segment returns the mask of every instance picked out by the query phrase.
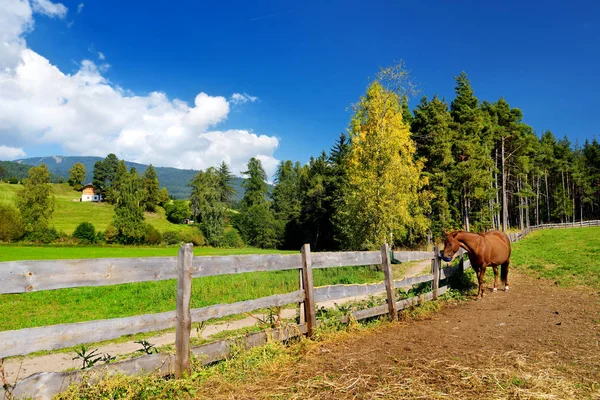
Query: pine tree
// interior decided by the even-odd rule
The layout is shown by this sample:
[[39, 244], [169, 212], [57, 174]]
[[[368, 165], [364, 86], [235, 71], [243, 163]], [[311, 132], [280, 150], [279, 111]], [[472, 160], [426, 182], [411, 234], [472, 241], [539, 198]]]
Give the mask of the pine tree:
[[142, 178], [142, 182], [144, 194], [144, 199], [143, 203], [146, 211], [154, 212], [158, 206], [159, 202], [159, 182], [158, 177], [156, 171], [151, 163], [146, 169]]
[[20, 212], [24, 229], [26, 233], [41, 233], [47, 229], [54, 210], [55, 202], [52, 185], [50, 183], [50, 174], [45, 164], [40, 164], [39, 166], [31, 168], [28, 173], [28, 177], [23, 181], [23, 188], [17, 193], [17, 206]]
[[229, 207], [232, 207], [234, 202], [235, 190], [231, 184], [234, 178], [234, 177], [230, 170], [228, 165], [223, 161], [220, 165], [218, 171], [219, 181], [219, 185], [221, 193], [221, 197], [220, 201], [225, 204]]
[[222, 194], [220, 177], [219, 173], [213, 166], [204, 171], [199, 171], [190, 184], [192, 191], [190, 197], [190, 208], [193, 216], [200, 225], [200, 228], [209, 244], [213, 246], [218, 246], [222, 238], [225, 226], [227, 208], [226, 204], [222, 202]]
[[86, 175], [85, 166], [81, 163], [75, 163], [69, 171], [69, 178], [68, 182], [70, 186], [78, 188], [82, 185]]
[[254, 157], [249, 160], [247, 171], [241, 172], [249, 177], [244, 181], [242, 185], [245, 189], [245, 192], [241, 202], [243, 208], [248, 208], [253, 205], [262, 204], [266, 204], [268, 191], [268, 187], [266, 182], [267, 176], [260, 160]]
[[158, 200], [158, 205], [164, 208], [165, 206], [169, 201], [170, 200], [168, 190], [164, 187], [160, 190]]
[[275, 218], [285, 223], [297, 217], [300, 211], [299, 172], [291, 160], [281, 161], [275, 173], [275, 185], [271, 197], [273, 201], [272, 206]]
[[425, 96], [414, 110], [414, 116], [411, 127], [412, 136], [417, 146], [417, 154], [424, 162], [425, 175], [429, 178], [428, 188], [433, 194], [432, 206], [430, 217], [434, 236], [441, 237], [443, 233], [457, 227], [454, 221], [460, 218], [460, 214], [455, 204], [460, 200], [452, 197], [453, 188], [450, 176], [454, 175], [455, 161], [452, 153], [454, 134], [451, 128], [452, 120], [446, 103], [436, 95], [429, 102]]
[[143, 196], [142, 183], [135, 168], [131, 168], [129, 172], [124, 175], [119, 187], [119, 195], [115, 207], [115, 213], [113, 219], [113, 225], [117, 233], [117, 241], [123, 244], [139, 244], [143, 242], [145, 233], [144, 212], [142, 205]]
[[456, 95], [451, 104], [451, 113], [455, 135], [453, 142], [453, 152], [457, 167], [453, 169], [454, 195], [461, 199], [460, 203], [464, 229], [469, 230], [474, 222], [478, 231], [491, 225], [491, 218], [489, 207], [489, 201], [494, 197], [492, 171], [494, 167], [491, 152], [492, 143], [483, 134], [484, 121], [482, 111], [478, 106], [479, 102], [474, 93], [466, 74], [462, 72], [456, 79], [455, 91]]
[[283, 237], [284, 225], [282, 221], [277, 221], [274, 216], [267, 201], [268, 189], [266, 181], [267, 176], [259, 159], [255, 158], [250, 158], [248, 165], [248, 169], [243, 174], [249, 176], [243, 183], [245, 190], [244, 196], [241, 202], [242, 207], [241, 212], [236, 222], [236, 226], [243, 237], [245, 242], [253, 246], [264, 248], [270, 248], [279, 246]]

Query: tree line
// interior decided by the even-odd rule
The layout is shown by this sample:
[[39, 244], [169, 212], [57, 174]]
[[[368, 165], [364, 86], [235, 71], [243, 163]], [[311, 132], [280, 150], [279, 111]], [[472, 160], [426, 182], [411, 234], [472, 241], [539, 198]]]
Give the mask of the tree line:
[[[523, 229], [531, 225], [600, 218], [600, 145], [596, 139], [572, 144], [566, 136], [559, 140], [550, 130], [539, 135], [523, 121], [523, 112], [502, 98], [492, 102], [478, 100], [465, 72], [455, 77], [455, 96], [449, 103], [439, 96], [423, 97], [412, 111], [408, 105], [408, 96], [413, 93], [413, 86], [402, 63], [381, 71], [369, 85], [364, 96], [355, 104], [347, 135], [342, 133], [328, 153], [323, 152], [305, 165], [290, 160], [282, 161], [277, 168], [274, 190], [251, 202], [251, 205], [263, 203], [260, 215], [245, 204], [234, 222], [247, 242], [259, 246], [295, 249], [308, 242], [317, 250], [373, 249], [386, 242], [401, 246], [412, 246], [425, 242], [428, 236], [439, 237], [446, 231], [457, 229], [480, 232], [492, 229]], [[252, 219], [269, 226], [256, 231], [249, 229]]]

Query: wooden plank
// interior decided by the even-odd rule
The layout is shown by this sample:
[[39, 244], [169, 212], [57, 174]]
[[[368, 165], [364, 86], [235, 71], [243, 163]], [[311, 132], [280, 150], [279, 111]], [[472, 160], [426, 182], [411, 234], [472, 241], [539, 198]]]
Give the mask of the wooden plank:
[[42, 350], [51, 350], [74, 346], [79, 344], [97, 342], [140, 332], [148, 332], [171, 328], [175, 326], [176, 320], [175, 310], [162, 313], [150, 314], [114, 319], [92, 321], [69, 324], [62, 324], [43, 327], [6, 331], [0, 332], [0, 358], [18, 355], [23, 355]]
[[[116, 362], [106, 365], [99, 365], [88, 370], [82, 371], [43, 373], [37, 373], [19, 381], [12, 390], [12, 394], [17, 398], [31, 397], [37, 399], [50, 399], [55, 395], [65, 390], [70, 384], [80, 382], [84, 376], [90, 384], [97, 383], [101, 378], [117, 373], [134, 376], [153, 372], [163, 376], [174, 373], [175, 356], [165, 353], [159, 353]], [[222, 360], [229, 356], [233, 345], [249, 348], [266, 344], [269, 340], [280, 341], [285, 341], [306, 333], [306, 326], [291, 324], [281, 328], [268, 330], [250, 334], [245, 336], [221, 340], [192, 348], [192, 351], [201, 364], [205, 365]]]
[[298, 303], [304, 299], [304, 291], [300, 290], [294, 292], [283, 294], [274, 295], [257, 299], [250, 300], [227, 304], [219, 304], [191, 310], [191, 317], [193, 322], [200, 322], [216, 318], [220, 318], [232, 315], [242, 314], [263, 308], [277, 307], [293, 303]]
[[311, 254], [313, 268], [326, 268], [346, 266], [379, 265], [382, 261], [380, 252], [318, 252]]
[[342, 285], [344, 284], [319, 287], [314, 288], [315, 303], [329, 300], [336, 300], [351, 297], [371, 295], [386, 292], [385, 283], [381, 282], [380, 283], [368, 284]]
[[434, 253], [430, 251], [394, 251], [393, 254], [395, 259], [402, 262], [411, 261], [428, 260], [434, 258]]
[[185, 244], [180, 248], [178, 258], [178, 280], [177, 284], [176, 317], [177, 320], [175, 345], [176, 349], [175, 366], [175, 376], [180, 379], [184, 373], [189, 373], [190, 369], [190, 344], [191, 322], [190, 306], [192, 287], [192, 270], [191, 272], [193, 253], [193, 244]]
[[[139, 282], [177, 279], [177, 257], [152, 257], [148, 258], [110, 258], [96, 259], [13, 261], [0, 263], [0, 294], [16, 293], [86, 286], [100, 286]], [[193, 257], [193, 278], [210, 276], [251, 272], [286, 270], [301, 268], [301, 258], [299, 254], [272, 254], [268, 255], [210, 256]]]
[[310, 244], [305, 244], [301, 250], [302, 264], [304, 291], [304, 301], [305, 317], [307, 329], [307, 335], [312, 338], [314, 330], [317, 324], [316, 315], [312, 269], [312, 264], [310, 248]]
[[263, 255], [216, 256], [197, 256], [193, 258], [193, 265], [192, 274], [194, 278], [200, 277], [253, 272], [260, 272], [284, 270], [297, 269], [301, 268], [301, 254], [265, 254]]
[[177, 257], [155, 257], [151, 258], [116, 258], [94, 259], [62, 260], [13, 261], [0, 263], [0, 294], [16, 293], [86, 286], [102, 286], [136, 282], [164, 280], [177, 278]]
[[[306, 318], [304, 304], [304, 298], [302, 301], [298, 303], [299, 305], [299, 323], [301, 324], [305, 324]], [[299, 276], [299, 290], [304, 290], [303, 275], [303, 271], [304, 270], [300, 269], [298, 270]]]
[[435, 256], [432, 260], [432, 272], [433, 276], [432, 285], [433, 299], [437, 299], [438, 295], [438, 291], [440, 275], [439, 273], [441, 264], [440, 259], [438, 255], [439, 251], [437, 243], [434, 247], [434, 252]]
[[[387, 304], [367, 309], [356, 311], [350, 314], [354, 319], [359, 320], [377, 316], [386, 314], [388, 311]], [[433, 292], [429, 292], [424, 294], [396, 302], [396, 306], [397, 310], [401, 310], [411, 306], [415, 306], [424, 302], [433, 300]], [[443, 294], [450, 288], [447, 286], [443, 286], [438, 289], [438, 296]], [[341, 318], [341, 322], [347, 323], [349, 319], [349, 316], [345, 316]]]
[[[120, 337], [124, 335], [168, 329], [176, 326], [176, 311], [163, 312], [165, 313], [151, 314], [121, 318], [83, 322], [0, 332], [0, 358], [18, 355], [23, 355], [42, 350], [51, 350], [74, 346], [79, 344], [97, 342]], [[220, 304], [191, 310], [192, 321], [204, 321], [210, 319], [243, 313], [266, 307], [280, 306], [301, 301], [304, 297], [303, 290], [290, 293], [272, 296], [229, 304]]]
[[421, 275], [394, 281], [394, 287], [397, 288], [411, 287], [412, 286], [420, 283], [432, 281], [433, 279], [433, 275], [431, 274], [424, 274], [426, 275]]
[[388, 244], [384, 244], [381, 249], [382, 266], [384, 273], [384, 280], [386, 291], [388, 308], [390, 317], [393, 321], [397, 320], [397, 310], [395, 306], [395, 293], [391, 263], [389, 255], [389, 248]]

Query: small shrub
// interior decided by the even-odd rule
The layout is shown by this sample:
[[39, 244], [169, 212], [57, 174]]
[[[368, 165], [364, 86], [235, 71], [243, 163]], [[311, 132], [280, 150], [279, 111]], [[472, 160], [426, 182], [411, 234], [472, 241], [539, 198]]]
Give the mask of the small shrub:
[[202, 233], [198, 228], [192, 228], [181, 232], [181, 240], [186, 243], [191, 243], [195, 246], [204, 246], [206, 243], [205, 239]]
[[219, 243], [219, 247], [232, 248], [242, 248], [246, 246], [240, 235], [238, 231], [234, 228], [229, 228], [224, 231], [224, 233]]
[[189, 205], [187, 201], [183, 200], [174, 200], [169, 203], [165, 205], [165, 213], [168, 220], [169, 221], [176, 224], [181, 224], [185, 219], [190, 217], [191, 214]]
[[153, 226], [150, 224], [146, 224], [145, 227], [144, 241], [146, 244], [155, 245], [160, 243], [162, 239], [160, 232]]
[[96, 242], [96, 233], [95, 228], [93, 224], [89, 222], [81, 222], [76, 228], [72, 236], [77, 239], [78, 239], [80, 243], [85, 244], [92, 244]]
[[3, 221], [0, 225], [0, 241], [6, 241], [6, 242], [19, 240], [23, 235], [23, 225], [20, 216], [19, 211], [14, 207], [10, 205], [6, 204], [0, 203], [0, 221]]
[[61, 237], [60, 233], [53, 227], [49, 227], [51, 228], [40, 229], [25, 233], [23, 240], [29, 242], [47, 244], [51, 243], [57, 240]]
[[18, 184], [19, 182], [17, 178], [13, 177], [12, 177], [8, 179], [8, 183], [11, 184]]
[[163, 233], [162, 238], [163, 243], [167, 245], [172, 245], [179, 244], [182, 240], [181, 236], [179, 232], [173, 231], [168, 231]]
[[114, 225], [110, 224], [107, 228], [103, 235], [105, 242], [109, 244], [116, 243], [118, 239], [118, 232]]

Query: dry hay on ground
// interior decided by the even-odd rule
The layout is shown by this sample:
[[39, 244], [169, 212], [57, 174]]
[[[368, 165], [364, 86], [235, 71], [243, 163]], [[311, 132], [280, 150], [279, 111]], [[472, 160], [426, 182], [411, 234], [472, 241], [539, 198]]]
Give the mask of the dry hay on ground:
[[350, 335], [338, 335], [336, 339], [312, 346], [295, 361], [262, 371], [259, 378], [235, 384], [217, 380], [208, 381], [195, 393], [198, 398], [260, 399], [264, 398], [331, 399], [421, 398], [426, 399], [561, 399], [600, 398], [600, 297], [586, 288], [563, 289], [550, 282], [513, 274], [510, 292], [489, 293], [481, 302], [471, 301], [455, 305], [450, 304], [427, 320], [387, 324], [381, 328]]

